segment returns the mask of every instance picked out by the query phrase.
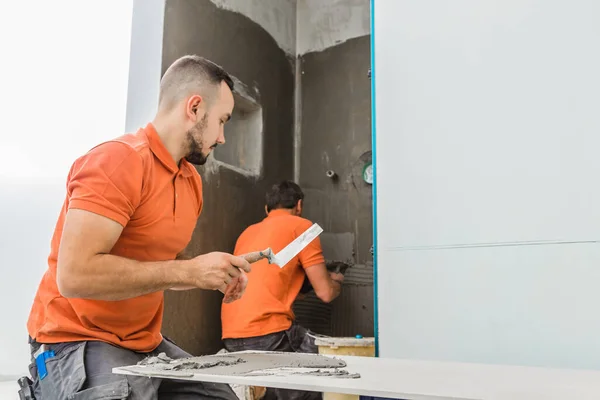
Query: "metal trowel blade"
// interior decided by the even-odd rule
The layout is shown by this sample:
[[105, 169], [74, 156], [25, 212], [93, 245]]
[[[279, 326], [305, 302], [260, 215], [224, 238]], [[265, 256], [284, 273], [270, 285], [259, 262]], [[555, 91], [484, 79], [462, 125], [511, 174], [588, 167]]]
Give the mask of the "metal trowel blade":
[[282, 268], [310, 243], [322, 233], [323, 229], [317, 224], [315, 223], [278, 253], [269, 257], [269, 264], [275, 264]]

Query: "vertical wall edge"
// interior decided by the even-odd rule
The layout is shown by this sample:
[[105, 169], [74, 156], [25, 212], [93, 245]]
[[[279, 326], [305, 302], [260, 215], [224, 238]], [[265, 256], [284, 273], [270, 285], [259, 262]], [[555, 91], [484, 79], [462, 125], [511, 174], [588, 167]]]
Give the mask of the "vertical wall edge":
[[379, 316], [378, 301], [378, 256], [377, 235], [378, 231], [377, 224], [377, 174], [376, 117], [376, 85], [375, 52], [375, 11], [374, 13], [375, 0], [370, 0], [370, 36], [371, 44], [370, 48], [371, 58], [371, 125], [373, 182], [372, 188], [373, 194], [372, 196], [373, 200], [372, 204], [373, 210], [373, 294], [374, 308], [374, 327], [375, 349], [375, 356], [379, 358], [379, 327], [378, 320]]

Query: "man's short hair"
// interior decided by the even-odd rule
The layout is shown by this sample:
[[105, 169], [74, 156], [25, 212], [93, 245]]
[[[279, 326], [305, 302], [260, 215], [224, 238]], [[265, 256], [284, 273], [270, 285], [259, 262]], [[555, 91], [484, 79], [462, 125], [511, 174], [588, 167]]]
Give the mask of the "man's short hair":
[[233, 80], [227, 72], [220, 66], [202, 57], [195, 55], [187, 55], [178, 59], [167, 69], [162, 78], [160, 83], [159, 108], [170, 108], [179, 101], [190, 95], [195, 93], [201, 95], [208, 104], [217, 96], [220, 83], [224, 81], [233, 92], [234, 85]]
[[274, 185], [273, 185], [266, 195], [266, 200], [267, 212], [276, 209], [284, 208], [285, 209], [291, 209], [295, 207], [299, 200], [304, 200], [304, 194], [301, 189], [296, 183], [287, 180]]

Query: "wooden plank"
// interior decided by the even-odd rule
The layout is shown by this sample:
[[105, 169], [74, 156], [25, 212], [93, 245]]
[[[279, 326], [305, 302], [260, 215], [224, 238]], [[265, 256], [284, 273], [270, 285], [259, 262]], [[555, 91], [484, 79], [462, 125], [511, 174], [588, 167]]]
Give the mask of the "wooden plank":
[[[347, 372], [360, 374], [360, 378], [343, 378], [332, 376], [312, 376], [295, 369], [274, 369], [253, 371], [251, 375], [235, 375], [233, 369], [228, 372], [226, 367], [216, 367], [199, 370], [162, 371], [154, 366], [129, 366], [112, 369], [114, 373], [172, 379], [177, 379], [314, 391], [341, 393], [413, 400], [434, 400], [449, 399], [472, 400], [476, 399], [497, 400], [554, 400], [574, 399], [583, 400], [600, 398], [600, 371], [584, 370], [568, 370], [513, 366], [422, 361], [365, 357], [339, 356], [335, 359], [345, 361]], [[250, 352], [266, 358], [271, 362], [279, 357], [282, 353], [262, 352]], [[227, 354], [238, 355], [249, 352]]]

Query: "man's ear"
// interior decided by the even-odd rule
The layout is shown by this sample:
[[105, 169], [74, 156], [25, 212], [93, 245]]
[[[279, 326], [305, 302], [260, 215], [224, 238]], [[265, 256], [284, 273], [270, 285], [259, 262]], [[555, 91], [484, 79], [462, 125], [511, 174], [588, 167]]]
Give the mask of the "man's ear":
[[197, 113], [202, 108], [203, 104], [203, 99], [201, 96], [197, 95], [192, 95], [188, 100], [186, 104], [186, 113], [187, 117], [195, 121], [198, 117]]
[[265, 214], [268, 215], [269, 214], [267, 205], [265, 205], [264, 211], [265, 209]]
[[296, 205], [296, 211], [298, 216], [300, 216], [302, 213], [302, 200], [298, 200], [297, 204]]

